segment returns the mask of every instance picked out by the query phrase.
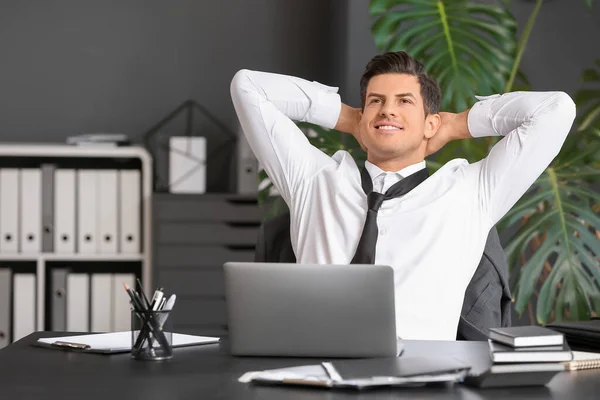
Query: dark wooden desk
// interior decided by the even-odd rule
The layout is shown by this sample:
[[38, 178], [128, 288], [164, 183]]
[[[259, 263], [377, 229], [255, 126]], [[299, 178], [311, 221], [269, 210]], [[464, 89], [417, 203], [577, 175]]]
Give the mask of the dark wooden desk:
[[[38, 338], [65, 335], [61, 333], [39, 332], [28, 336], [0, 351], [0, 398], [21, 400], [40, 399], [66, 399], [107, 400], [126, 399], [163, 400], [186, 399], [200, 400], [209, 399], [279, 399], [293, 400], [316, 399], [393, 399], [416, 398], [449, 399], [542, 399], [551, 398], [588, 399], [597, 398], [600, 391], [600, 370], [593, 370], [559, 373], [547, 387], [478, 390], [458, 385], [446, 387], [380, 389], [362, 392], [304, 388], [255, 386], [238, 383], [237, 379], [245, 372], [314, 363], [319, 360], [296, 358], [247, 358], [233, 357], [228, 354], [226, 341], [220, 344], [174, 350], [174, 359], [166, 362], [147, 362], [131, 360], [128, 354], [110, 355], [81, 354], [31, 346]], [[406, 341], [404, 355], [454, 355], [477, 368], [484, 368], [489, 363], [487, 343], [481, 342], [446, 342]]]

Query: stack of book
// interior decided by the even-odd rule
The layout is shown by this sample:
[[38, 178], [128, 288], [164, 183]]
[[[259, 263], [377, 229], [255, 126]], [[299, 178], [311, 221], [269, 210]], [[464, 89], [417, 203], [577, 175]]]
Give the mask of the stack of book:
[[465, 383], [479, 387], [540, 386], [547, 384], [557, 373], [565, 370], [565, 362], [569, 362], [573, 357], [570, 349], [566, 343], [562, 334], [543, 327], [535, 326], [526, 326], [522, 327], [496, 328], [490, 329], [489, 338], [490, 357], [493, 363], [490, 368], [483, 373], [475, 376], [470, 376]]
[[489, 342], [491, 359], [495, 363], [560, 363], [568, 370], [574, 370], [600, 368], [600, 353], [594, 352], [572, 351], [568, 345], [565, 336], [561, 333], [551, 329], [535, 326], [528, 326], [524, 327], [502, 328], [491, 329]]
[[490, 329], [489, 337], [490, 355], [494, 363], [556, 363], [572, 361], [572, 353], [562, 334], [553, 330], [539, 326], [523, 326], [521, 327], [497, 328]]

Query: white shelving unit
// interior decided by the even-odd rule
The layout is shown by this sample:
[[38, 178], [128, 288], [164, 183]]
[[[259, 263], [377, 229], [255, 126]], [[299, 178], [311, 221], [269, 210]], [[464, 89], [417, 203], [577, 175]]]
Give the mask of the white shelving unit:
[[[119, 265], [119, 262], [136, 262], [139, 267], [137, 274], [141, 276], [142, 283], [146, 292], [150, 292], [152, 285], [152, 270], [151, 266], [152, 236], [152, 162], [148, 153], [142, 147], [84, 147], [63, 145], [17, 144], [0, 144], [0, 168], [26, 168], [37, 162], [44, 163], [56, 163], [59, 169], [62, 163], [75, 170], [94, 169], [94, 165], [100, 163], [114, 162], [117, 170], [121, 162], [130, 164], [126, 168], [140, 170], [140, 223], [139, 242], [140, 252], [136, 254], [82, 253], [58, 253], [41, 251], [37, 253], [0, 252], [0, 262], [5, 265], [11, 262], [30, 262], [35, 265], [36, 293], [36, 306], [35, 325], [37, 330], [44, 330], [48, 323], [46, 312], [49, 298], [47, 268], [48, 263], [57, 262], [76, 263], [83, 266], [87, 262], [94, 262], [96, 267], [111, 273], [119, 273], [118, 268], [112, 269], [112, 265]], [[0, 186], [0, 191], [9, 189]]]

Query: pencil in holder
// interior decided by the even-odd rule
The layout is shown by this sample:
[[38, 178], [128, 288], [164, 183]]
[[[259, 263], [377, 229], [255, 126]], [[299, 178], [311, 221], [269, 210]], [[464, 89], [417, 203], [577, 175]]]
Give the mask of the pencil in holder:
[[149, 360], [153, 361], [166, 360], [172, 358], [172, 326], [172, 322], [169, 310], [152, 311], [150, 310], [132, 310], [131, 316], [132, 326], [131, 333], [132, 331], [131, 341], [132, 345], [131, 354], [132, 358], [138, 360]]

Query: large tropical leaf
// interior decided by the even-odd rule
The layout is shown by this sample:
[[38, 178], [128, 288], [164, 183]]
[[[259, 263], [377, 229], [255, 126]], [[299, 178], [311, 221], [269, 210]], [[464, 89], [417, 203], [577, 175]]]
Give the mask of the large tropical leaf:
[[[600, 215], [594, 211], [594, 205], [600, 203], [600, 193], [594, 192], [588, 183], [573, 176], [568, 171], [561, 173], [550, 167], [538, 180], [529, 195], [521, 199], [504, 219], [512, 221], [526, 217], [526, 221], [519, 229], [505, 248], [511, 267], [511, 274], [518, 274], [518, 282], [516, 290], [516, 309], [520, 314], [525, 310], [535, 289], [538, 285], [545, 265], [551, 265], [551, 271], [541, 287], [537, 305], [537, 319], [539, 323], [548, 323], [553, 309], [557, 319], [566, 316], [573, 319], [585, 319], [593, 310], [592, 299], [600, 295], [600, 235]], [[524, 265], [519, 265], [518, 260], [529, 253], [533, 241], [539, 240], [543, 241], [529, 256]]]
[[578, 127], [571, 132], [558, 156], [532, 187], [528, 195], [523, 197], [509, 212], [497, 227], [501, 230], [520, 221], [524, 221], [505, 249], [507, 253], [513, 277], [517, 277], [516, 290], [516, 309], [520, 314], [526, 309], [536, 289], [540, 286], [536, 314], [538, 323], [546, 323], [553, 319], [587, 319], [593, 312], [600, 314], [600, 194], [594, 188], [600, 181], [600, 165], [599, 161], [600, 147], [600, 116], [594, 114], [600, 103], [600, 91], [589, 87], [600, 81], [600, 75], [597, 71], [589, 69], [583, 72], [584, 88], [575, 94], [578, 112]]
[[474, 94], [489, 94], [501, 92], [512, 69], [517, 45], [516, 40], [516, 22], [502, 1], [495, 5], [483, 4], [465, 0], [372, 0], [370, 4], [370, 12], [376, 19], [371, 29], [378, 49], [386, 51], [405, 51], [418, 60], [423, 62], [429, 74], [435, 77], [443, 89], [442, 108], [448, 111], [463, 111], [474, 103]]

